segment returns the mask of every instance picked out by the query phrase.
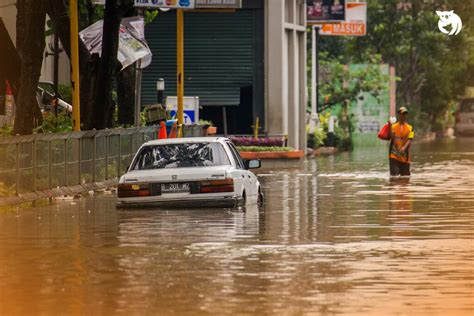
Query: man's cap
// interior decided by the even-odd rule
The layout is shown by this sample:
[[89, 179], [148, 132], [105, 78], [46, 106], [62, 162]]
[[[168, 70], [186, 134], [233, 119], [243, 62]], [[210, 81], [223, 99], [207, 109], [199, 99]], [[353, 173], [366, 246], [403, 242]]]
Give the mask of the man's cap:
[[398, 113], [402, 114], [407, 113], [408, 113], [408, 109], [405, 107], [401, 107], [398, 111]]

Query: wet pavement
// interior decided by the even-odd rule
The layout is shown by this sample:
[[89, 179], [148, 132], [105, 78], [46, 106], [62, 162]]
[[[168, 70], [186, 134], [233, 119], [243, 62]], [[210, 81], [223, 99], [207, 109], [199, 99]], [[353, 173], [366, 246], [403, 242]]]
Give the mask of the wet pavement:
[[261, 171], [260, 178], [266, 192], [266, 205], [260, 209], [251, 206], [245, 210], [191, 210], [115, 209], [115, 197], [107, 195], [78, 200], [67, 200], [53, 206], [0, 213], [0, 315], [68, 315], [72, 314], [137, 315], [232, 315], [245, 314], [268, 315], [474, 315], [474, 139], [456, 139], [416, 145], [411, 179], [389, 179], [388, 172], [387, 149], [383, 147], [366, 149], [308, 161], [302, 169]]

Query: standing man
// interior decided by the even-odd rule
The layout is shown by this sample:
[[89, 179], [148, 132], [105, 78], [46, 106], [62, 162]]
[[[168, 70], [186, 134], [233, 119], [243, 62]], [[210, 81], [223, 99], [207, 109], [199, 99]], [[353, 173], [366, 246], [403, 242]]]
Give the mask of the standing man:
[[408, 111], [406, 107], [401, 107], [398, 112], [398, 121], [391, 125], [390, 134], [390, 151], [389, 155], [390, 171], [391, 176], [410, 176], [410, 167], [411, 159], [409, 149], [410, 151], [410, 146], [414, 137], [414, 131], [412, 126], [406, 122]]

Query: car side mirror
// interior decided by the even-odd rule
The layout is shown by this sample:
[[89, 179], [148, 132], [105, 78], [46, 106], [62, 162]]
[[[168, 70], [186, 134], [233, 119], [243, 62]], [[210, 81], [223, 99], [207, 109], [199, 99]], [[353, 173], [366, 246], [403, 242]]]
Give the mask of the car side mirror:
[[246, 162], [247, 168], [248, 169], [256, 169], [261, 168], [261, 161], [259, 159], [255, 159], [253, 160], [249, 160]]

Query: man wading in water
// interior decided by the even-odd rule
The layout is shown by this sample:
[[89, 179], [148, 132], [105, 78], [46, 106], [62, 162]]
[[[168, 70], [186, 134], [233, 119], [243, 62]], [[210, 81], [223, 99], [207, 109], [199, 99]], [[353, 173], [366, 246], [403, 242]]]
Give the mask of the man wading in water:
[[409, 151], [414, 135], [414, 131], [412, 126], [405, 121], [408, 115], [408, 111], [406, 107], [401, 107], [398, 112], [398, 121], [390, 126], [390, 151], [389, 155], [390, 171], [391, 176], [410, 176], [410, 167], [411, 159]]

